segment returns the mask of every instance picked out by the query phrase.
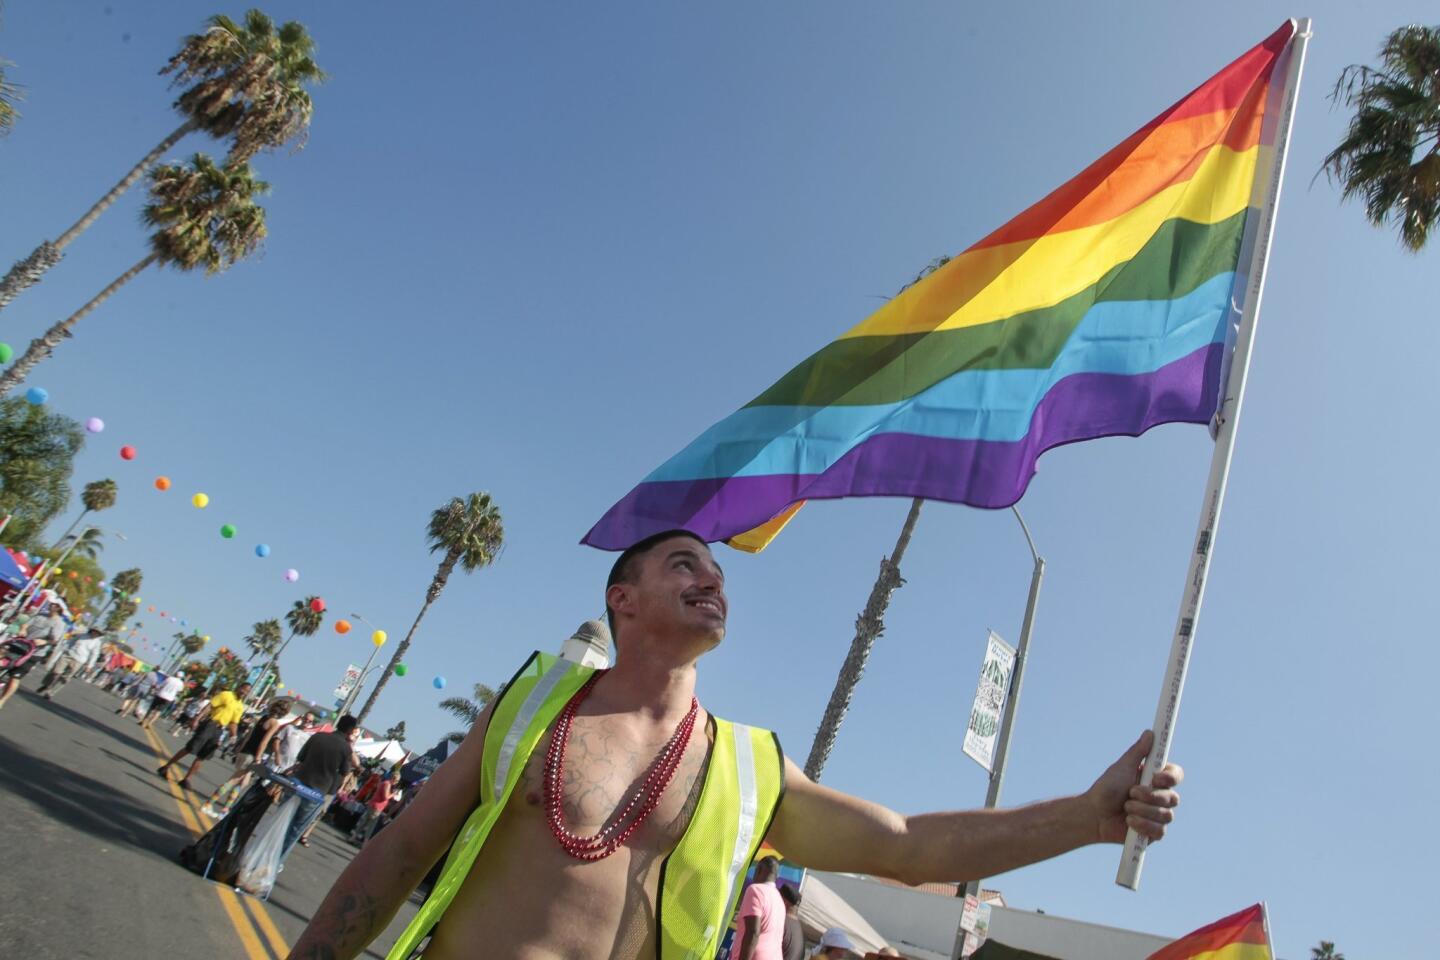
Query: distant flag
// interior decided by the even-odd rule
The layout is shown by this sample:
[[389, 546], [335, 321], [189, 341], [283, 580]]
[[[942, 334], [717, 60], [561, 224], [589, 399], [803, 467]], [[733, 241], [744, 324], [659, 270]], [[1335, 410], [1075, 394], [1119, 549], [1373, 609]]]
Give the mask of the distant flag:
[[1146, 960], [1273, 960], [1263, 904], [1258, 904], [1215, 922], [1176, 940], [1149, 956]]
[[1247, 272], [1268, 170], [1260, 133], [1275, 100], [1266, 96], [1297, 26], [1289, 22], [1040, 202], [908, 288], [658, 468], [605, 514], [582, 541], [600, 549], [620, 550], [651, 534], [676, 527], [753, 552], [764, 548], [806, 500], [864, 496], [921, 497], [987, 508], [1003, 508], [1022, 498], [1042, 452], [1067, 442], [1140, 433], [1169, 421], [1207, 424], [1215, 414], [1247, 288]]

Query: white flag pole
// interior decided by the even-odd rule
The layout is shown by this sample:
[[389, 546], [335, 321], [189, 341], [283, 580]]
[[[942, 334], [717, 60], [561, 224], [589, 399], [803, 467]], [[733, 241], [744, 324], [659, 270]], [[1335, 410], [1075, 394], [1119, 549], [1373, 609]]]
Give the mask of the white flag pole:
[[[1168, 760], [1203, 596], [1228, 476], [1249, 367], [1292, 124], [1306, 47], [1312, 31], [1309, 17], [1295, 21], [1295, 34], [1283, 56], [1288, 57], [1278, 110], [1267, 109], [1264, 133], [1273, 130], [1271, 166], [1267, 180], [1257, 183], [1260, 217], [1249, 264], [1248, 283], [1228, 381], [1221, 385], [1222, 395], [1217, 412], [1218, 428], [1194, 547], [1192, 551], [1166, 671], [1153, 724], [1154, 742], [1141, 778], [1147, 786]], [[1129, 829], [1116, 879], [1117, 884], [1134, 890], [1138, 887], [1148, 841]], [[1270, 107], [1274, 107], [1276, 92], [1272, 90]], [[1279, 121], [1270, 129], [1270, 117]], [[1262, 151], [1268, 138], [1262, 137]]]

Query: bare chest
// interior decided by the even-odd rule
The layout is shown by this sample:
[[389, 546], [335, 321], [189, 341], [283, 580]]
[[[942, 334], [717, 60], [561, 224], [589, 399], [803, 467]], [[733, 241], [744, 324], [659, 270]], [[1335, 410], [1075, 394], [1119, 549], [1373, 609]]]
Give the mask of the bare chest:
[[[617, 818], [627, 819], [625, 812], [633, 802], [669, 738], [643, 735], [610, 717], [576, 717], [565, 750], [562, 772], [561, 807], [567, 830], [582, 836], [594, 835]], [[678, 843], [697, 805], [712, 741], [708, 717], [703, 725], [697, 722], [677, 768], [654, 811], [626, 845], [633, 849], [666, 854]], [[545, 817], [543, 780], [546, 754], [553, 736], [553, 729], [537, 746], [528, 761], [510, 805], [512, 809], [519, 807], [540, 817]]]

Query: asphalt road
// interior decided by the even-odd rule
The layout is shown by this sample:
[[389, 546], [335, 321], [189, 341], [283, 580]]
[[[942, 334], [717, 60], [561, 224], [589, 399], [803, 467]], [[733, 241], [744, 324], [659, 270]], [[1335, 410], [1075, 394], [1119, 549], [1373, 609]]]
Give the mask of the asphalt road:
[[[188, 793], [154, 773], [161, 760], [184, 743], [163, 720], [148, 734], [131, 718], [116, 717], [117, 698], [89, 684], [73, 681], [48, 702], [33, 695], [41, 674], [36, 670], [0, 714], [0, 957], [147, 960], [167, 956], [282, 960], [331, 885], [356, 851], [327, 823], [316, 828], [310, 848], [296, 847], [267, 902], [199, 878], [176, 864], [176, 853], [211, 825], [197, 810], [232, 767], [218, 758], [205, 764], [195, 778], [204, 792]], [[412, 900], [364, 956], [381, 960], [419, 904]]]

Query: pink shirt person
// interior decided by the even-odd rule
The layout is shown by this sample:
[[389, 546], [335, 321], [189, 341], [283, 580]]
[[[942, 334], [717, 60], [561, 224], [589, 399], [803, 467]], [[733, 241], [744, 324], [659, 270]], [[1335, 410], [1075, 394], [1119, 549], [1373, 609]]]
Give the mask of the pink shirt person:
[[782, 943], [786, 917], [785, 904], [774, 881], [778, 873], [778, 861], [768, 856], [757, 864], [754, 881], [744, 890], [737, 912], [737, 928], [730, 955], [730, 960], [783, 960]]

